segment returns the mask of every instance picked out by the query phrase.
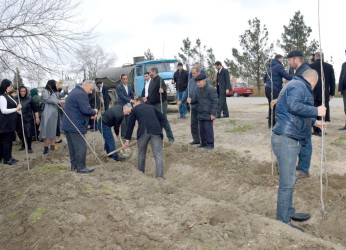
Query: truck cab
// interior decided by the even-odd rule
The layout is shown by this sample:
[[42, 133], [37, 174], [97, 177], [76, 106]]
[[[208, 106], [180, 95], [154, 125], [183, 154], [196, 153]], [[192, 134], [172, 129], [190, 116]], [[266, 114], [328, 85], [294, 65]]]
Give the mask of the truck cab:
[[177, 69], [177, 65], [178, 61], [174, 59], [161, 59], [157, 60], [153, 60], [149, 61], [139, 62], [135, 64], [135, 84], [136, 94], [140, 97], [144, 86], [144, 73], [155, 67], [158, 68], [159, 75], [164, 81], [166, 85], [167, 89], [167, 96], [168, 102], [174, 102], [176, 99], [176, 90], [175, 85], [171, 83], [174, 73]]
[[[126, 64], [121, 67], [117, 67], [106, 69], [102, 71], [97, 73], [96, 81], [101, 80], [109, 89], [109, 93], [111, 100], [111, 106], [117, 103], [118, 97], [117, 99], [116, 87], [121, 83], [120, 78], [122, 74], [127, 74], [129, 83], [133, 84], [135, 93], [136, 95], [141, 97], [144, 86], [144, 73], [155, 67], [158, 68], [159, 75], [164, 81], [166, 85], [167, 97], [167, 101], [170, 103], [176, 103], [176, 90], [175, 85], [171, 83], [174, 73], [177, 69], [178, 60], [174, 59], [161, 59], [145, 61], [143, 57], [134, 58], [134, 64]], [[143, 59], [138, 61], [138, 58]]]

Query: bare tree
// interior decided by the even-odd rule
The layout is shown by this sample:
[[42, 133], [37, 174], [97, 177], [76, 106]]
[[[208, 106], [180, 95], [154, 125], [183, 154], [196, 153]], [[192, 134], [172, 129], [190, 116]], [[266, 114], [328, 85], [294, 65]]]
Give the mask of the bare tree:
[[17, 67], [24, 72], [29, 72], [38, 68], [48, 72], [53, 73], [56, 66], [62, 63], [63, 59], [77, 48], [84, 44], [88, 39], [92, 39], [92, 29], [86, 30], [81, 27], [81, 22], [77, 21], [75, 11], [79, 4], [74, 4], [72, 0], [0, 0], [0, 63], [4, 68], [14, 72]]
[[98, 71], [108, 68], [114, 65], [116, 59], [116, 55], [112, 54], [105, 53], [101, 47], [88, 47], [84, 46], [76, 52], [76, 58], [77, 62], [72, 65], [73, 71], [78, 74], [84, 72], [84, 79], [86, 78], [91, 79], [95, 79]]

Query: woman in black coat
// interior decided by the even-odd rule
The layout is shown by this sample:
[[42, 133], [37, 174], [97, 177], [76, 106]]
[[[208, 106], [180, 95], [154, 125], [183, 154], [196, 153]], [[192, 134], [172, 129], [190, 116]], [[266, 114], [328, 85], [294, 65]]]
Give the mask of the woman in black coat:
[[[33, 153], [31, 146], [32, 142], [32, 137], [35, 136], [35, 122], [37, 125], [40, 123], [38, 111], [38, 108], [34, 100], [28, 95], [28, 91], [26, 87], [22, 85], [19, 89], [19, 93], [18, 97], [20, 98], [20, 102], [22, 106], [22, 112], [24, 127], [24, 132], [27, 143], [28, 149], [28, 153]], [[23, 131], [21, 119], [19, 115], [18, 114], [17, 121], [17, 133], [18, 137], [22, 140], [22, 146], [18, 149], [21, 151], [25, 149], [25, 145], [23, 135]]]
[[18, 105], [17, 103], [8, 93], [12, 91], [13, 87], [12, 83], [9, 79], [5, 79], [1, 82], [0, 89], [0, 161], [4, 160], [4, 164], [13, 165], [18, 161], [11, 157], [12, 150], [12, 146], [13, 136], [16, 129], [17, 121], [17, 112], [20, 113], [21, 105]]

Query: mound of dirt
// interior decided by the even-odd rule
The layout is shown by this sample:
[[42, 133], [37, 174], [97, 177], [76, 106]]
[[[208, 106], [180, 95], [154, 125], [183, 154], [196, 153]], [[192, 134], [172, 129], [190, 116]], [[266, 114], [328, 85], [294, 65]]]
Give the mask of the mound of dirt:
[[[316, 146], [318, 138], [313, 138], [314, 151], [311, 170], [311, 177], [297, 182], [294, 193], [294, 204], [298, 212], [308, 212], [312, 215], [310, 221], [295, 224], [306, 229], [303, 233], [275, 220], [278, 179], [277, 169], [274, 164], [274, 176], [271, 175], [271, 166], [269, 144], [270, 131], [267, 130], [265, 117], [267, 110], [267, 105], [242, 105], [244, 112], [231, 112], [236, 118], [216, 120], [214, 124], [216, 143], [216, 149], [211, 152], [186, 145], [190, 138], [187, 119], [175, 119], [176, 113], [170, 113], [169, 117], [176, 140], [175, 144], [165, 143], [164, 154], [164, 179], [155, 179], [155, 163], [149, 146], [148, 150], [145, 175], [137, 170], [137, 152], [135, 146], [130, 157], [124, 162], [116, 162], [104, 156], [102, 138], [98, 132], [88, 134], [87, 138], [94, 146], [104, 166], [89, 152], [87, 156], [87, 165], [96, 169], [94, 173], [87, 175], [80, 175], [70, 171], [67, 144], [61, 144], [60, 150], [42, 156], [42, 144], [34, 143], [34, 154], [30, 155], [30, 171], [26, 171], [25, 158], [14, 149], [15, 157], [21, 160], [17, 166], [0, 166], [0, 249], [270, 249], [346, 249], [346, 170], [341, 161], [344, 157], [344, 144], [340, 142], [340, 135], [330, 133], [326, 138], [328, 157], [335, 157], [329, 163], [328, 189], [324, 184], [324, 200], [327, 213], [322, 217], [320, 206], [320, 192], [318, 168], [320, 150]], [[237, 127], [248, 128], [245, 132]]]

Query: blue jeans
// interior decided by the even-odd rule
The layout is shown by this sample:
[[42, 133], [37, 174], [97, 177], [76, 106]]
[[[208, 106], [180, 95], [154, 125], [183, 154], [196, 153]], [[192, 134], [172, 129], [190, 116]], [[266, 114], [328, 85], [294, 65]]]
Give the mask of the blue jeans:
[[307, 139], [306, 141], [302, 141], [301, 144], [301, 150], [299, 154], [299, 163], [298, 161], [299, 170], [304, 173], [309, 173], [310, 164], [311, 162], [312, 153], [312, 149], [311, 134]]
[[277, 158], [279, 171], [279, 183], [277, 203], [277, 212], [276, 219], [281, 221], [285, 223], [289, 223], [291, 217], [295, 214], [295, 210], [292, 205], [293, 205], [293, 190], [295, 185], [296, 177], [296, 163], [298, 155], [301, 149], [301, 145], [299, 141], [293, 139], [286, 136], [280, 135], [273, 133], [271, 140], [272, 148], [274, 153]]
[[[179, 110], [180, 116], [184, 116], [186, 115], [187, 105], [186, 107], [186, 102], [184, 102], [180, 105]], [[178, 100], [180, 101], [185, 93], [186, 93], [186, 89], [185, 91], [179, 91], [177, 92], [178, 96]]]
[[[104, 140], [105, 140], [104, 149], [107, 153], [107, 154], [111, 152], [116, 150], [116, 146], [114, 137], [112, 133], [111, 127], [108, 126], [103, 123], [102, 124], [102, 129], [101, 126], [101, 119], [100, 119], [97, 124], [98, 129], [103, 136]], [[115, 153], [111, 156], [114, 160], [118, 160], [118, 155], [119, 154]]]

